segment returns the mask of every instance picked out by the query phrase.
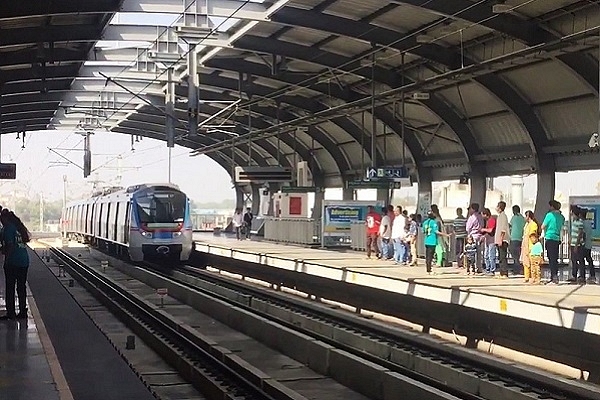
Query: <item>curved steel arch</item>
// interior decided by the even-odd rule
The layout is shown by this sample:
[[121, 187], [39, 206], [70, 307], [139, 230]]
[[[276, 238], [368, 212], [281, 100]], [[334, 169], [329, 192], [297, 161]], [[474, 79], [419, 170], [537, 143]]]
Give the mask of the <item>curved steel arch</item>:
[[[300, 142], [295, 146], [291, 139], [281, 135], [280, 140], [299, 155], [302, 160], [309, 161], [313, 158], [310, 149]], [[203, 96], [203, 100], [226, 100], [231, 101], [239, 99], [234, 96], [230, 96], [224, 93], [218, 93], [210, 91], [207, 98]], [[271, 112], [269, 108], [254, 106], [251, 113], [257, 114], [275, 119], [277, 118], [276, 112]], [[254, 141], [258, 144], [262, 143], [271, 146], [272, 151], [268, 152], [277, 160], [277, 150], [273, 144], [266, 139]], [[211, 107], [204, 104], [199, 108], [207, 110], [207, 116], [213, 115], [222, 110], [217, 107]], [[320, 143], [327, 152], [329, 150], [326, 145], [328, 141], [318, 137], [318, 133], [312, 132], [312, 136], [315, 141]], [[200, 86], [209, 86], [223, 89], [223, 86], [213, 86], [208, 78], [204, 79], [201, 77], [201, 82]], [[187, 95], [187, 87], [177, 86], [176, 91], [179, 95], [183, 96]], [[241, 126], [245, 125], [248, 121], [241, 117], [232, 116], [230, 119], [235, 119]], [[313, 174], [320, 174], [324, 172], [317, 160], [317, 165], [313, 167]], [[258, 118], [260, 128], [267, 128], [270, 124], [262, 118]], [[280, 110], [280, 117], [289, 117], [289, 114], [282, 110]], [[330, 155], [336, 160], [334, 154]], [[290, 167], [289, 160], [287, 160]], [[264, 144], [262, 147], [265, 148]]]
[[[147, 122], [159, 125], [165, 123], [165, 116], [156, 112], [157, 111], [149, 107], [144, 107], [137, 111], [135, 115], [144, 118], [151, 118], [150, 120], [146, 119], [130, 119], [134, 121], [138, 121]], [[276, 154], [277, 150], [269, 141], [260, 140], [256, 142], [259, 147], [272, 158], [277, 159]], [[183, 141], [194, 146], [204, 143], [200, 143], [194, 138], [189, 138], [189, 136], [181, 136], [176, 139], [176, 143], [180, 144]], [[200, 114], [210, 116], [220, 109], [215, 108], [216, 111], [208, 110], [201, 111]], [[245, 150], [240, 147], [238, 151], [242, 153], [247, 159], [248, 147], [246, 146]], [[224, 137], [224, 134], [210, 134], [214, 139], [218, 138], [220, 139]], [[288, 160], [284, 160], [283, 163], [285, 167], [292, 167]], [[176, 114], [180, 117], [184, 117], [184, 112], [176, 110]], [[161, 140], [165, 141], [166, 139], [165, 130], [162, 135]], [[209, 137], [205, 135], [197, 135], [197, 138]], [[180, 132], [186, 132], [185, 130], [179, 129]]]
[[[300, 45], [268, 39], [244, 36], [235, 42], [235, 46], [243, 49], [272, 54], [278, 54], [327, 67], [336, 69], [339, 65], [348, 64], [340, 70], [349, 71], [355, 68], [360, 68], [354, 73], [367, 79], [371, 80], [371, 75], [364, 66], [362, 69], [358, 60], [355, 61], [343, 56], [319, 50], [317, 58], [315, 57], [316, 49]], [[397, 82], [399, 78], [395, 73], [380, 67], [376, 67], [375, 78], [377, 82], [386, 84], [392, 87], [398, 86]], [[423, 151], [423, 147], [414, 135], [406, 135], [405, 142], [412, 155], [419, 154]], [[340, 91], [345, 94], [340, 98], [347, 101], [355, 100], [363, 97], [359, 93], [354, 91], [349, 88]], [[393, 117], [391, 113], [385, 109], [380, 108], [375, 111], [375, 118], [381, 120]], [[327, 90], [323, 90], [323, 94], [327, 95], [330, 91], [333, 97], [334, 89], [328, 88]], [[412, 158], [419, 169], [419, 161], [417, 157]], [[213, 65], [212, 60], [207, 65]], [[407, 130], [414, 133], [410, 128]], [[395, 131], [399, 136], [399, 132]]]
[[[505, 35], [512, 37], [528, 45], [532, 46], [557, 40], [560, 36], [552, 32], [540, 23], [532, 20], [525, 20], [509, 13], [499, 14], [493, 14], [491, 5], [487, 2], [479, 4], [474, 4], [468, 0], [455, 0], [451, 1], [437, 0], [426, 2], [419, 0], [392, 0], [393, 3], [399, 3], [407, 4], [427, 10], [453, 18], [479, 24]], [[598, 93], [598, 63], [588, 56], [581, 54], [572, 53], [559, 55], [555, 57], [565, 65], [586, 84], [593, 92]], [[458, 12], [467, 8], [466, 12]]]
[[[395, 42], [391, 47], [404, 52], [412, 48], [411, 52], [424, 58], [435, 57], [439, 63], [452, 67], [457, 67], [460, 63], [460, 56], [445, 51], [440, 53], [438, 48], [432, 48], [420, 52], [415, 39], [408, 35], [408, 39], [399, 40], [402, 35], [395, 31], [378, 27], [367, 22], [353, 20], [329, 14], [325, 14], [309, 10], [303, 10], [291, 7], [284, 7], [272, 16], [272, 20], [278, 23], [318, 30], [359, 40], [368, 41], [373, 44], [382, 45], [389, 45]], [[467, 161], [484, 151], [479, 147], [471, 129], [457, 113], [439, 97], [434, 95], [429, 100], [421, 101], [424, 105], [437, 115], [452, 129], [462, 144]], [[400, 86], [402, 78], [400, 74], [379, 67], [375, 74], [376, 80], [391, 87]], [[349, 69], [357, 68], [360, 62], [347, 59], [342, 62], [350, 64]], [[360, 68], [355, 73], [369, 79], [371, 74], [365, 72], [366, 68]], [[407, 84], [415, 81], [411, 77], [405, 76]], [[334, 60], [330, 62], [340, 62], [342, 59]]]
[[[232, 164], [232, 159], [219, 151], [206, 155], [209, 157], [223, 168], [233, 180], [235, 178], [231, 174], [231, 169], [227, 168]], [[158, 133], [152, 132], [142, 132], [142, 135], [138, 132], [137, 128], [121, 127], [116, 127], [111, 130], [114, 132], [130, 135], [135, 135], [142, 136], [159, 140], [163, 140]]]
[[[269, 68], [265, 66], [251, 62], [240, 60], [231, 59], [227, 60], [212, 59], [205, 64], [212, 68], [226, 71], [247, 72], [258, 77], [262, 77], [274, 80], [289, 85], [295, 85], [302, 82], [302, 78], [292, 76], [272, 75]], [[359, 145], [364, 139], [364, 146], [363, 150], [372, 158], [371, 147], [371, 135], [364, 135], [360, 128], [347, 118], [339, 118], [331, 119], [340, 123], [340, 127], [344, 129]], [[328, 95], [347, 102], [364, 97], [360, 94], [350, 90], [342, 90], [335, 86], [329, 88], [323, 85], [310, 86], [310, 90], [320, 93], [323, 95]], [[413, 137], [412, 147], [408, 144], [410, 136], [407, 136], [407, 146], [412, 155], [414, 149], [420, 146]], [[377, 159], [384, 159], [383, 155], [377, 148], [376, 153]], [[302, 101], [307, 98], [302, 97]]]
[[[293, 15], [288, 17], [288, 23], [293, 25], [338, 32], [343, 35], [384, 45], [394, 43], [391, 47], [401, 51], [407, 51], [412, 45], [411, 53], [418, 55], [423, 58], [451, 67], [455, 66], [455, 60], [460, 60], [460, 55], [455, 50], [433, 44], [421, 45], [416, 43], [416, 37], [410, 34], [408, 40], [399, 32], [383, 28], [367, 23], [350, 20], [346, 18], [300, 10], [287, 7], [283, 11]], [[536, 154], [542, 154], [544, 145], [548, 142], [548, 137], [539, 119], [530, 106], [519, 108], [512, 108], [516, 104], [527, 104], [524, 98], [502, 79], [492, 75], [473, 78], [502, 102], [521, 122], [527, 131], [532, 149]], [[461, 143], [476, 142], [473, 136], [469, 137], [459, 130], [454, 132], [462, 136]], [[475, 60], [465, 57], [464, 61], [465, 65], [475, 64]], [[387, 83], [393, 87], [395, 80], [391, 79]], [[248, 35], [239, 40], [249, 40]], [[277, 21], [277, 13], [272, 18]], [[360, 39], [356, 33], [360, 32]], [[327, 53], [328, 58], [332, 57]], [[475, 150], [481, 152], [479, 148]]]
[[[314, 139], [318, 143], [332, 156], [336, 163], [340, 172], [351, 169], [350, 165], [347, 159], [335, 143], [326, 136], [321, 134], [322, 132], [320, 128], [316, 128], [316, 133], [314, 128], [310, 128], [309, 133]], [[319, 111], [327, 107], [309, 98], [303, 97], [282, 96], [280, 99], [282, 103], [288, 104], [296, 108], [312, 112]], [[238, 81], [231, 79], [215, 75], [200, 74], [200, 78], [201, 86], [206, 85], [221, 88], [226, 88], [233, 92], [237, 90]], [[355, 130], [351, 128], [350, 122], [347, 118], [339, 117], [331, 120], [335, 123], [350, 134], [354, 138], [352, 134]], [[252, 88], [255, 94], [259, 96], [268, 96], [273, 90], [252, 82]], [[271, 78], [266, 70], [260, 71], [259, 75], [255, 69], [241, 70], [233, 69], [233, 71], [240, 72], [246, 72], [256, 76], [261, 76]], [[281, 109], [280, 118], [282, 112], [292, 119], [290, 114]], [[270, 113], [270, 116], [275, 119], [277, 114]], [[349, 128], [352, 132], [348, 132]]]
[[[133, 118], [122, 122], [119, 126], [125, 128], [137, 129], [138, 131], [137, 135], [142, 136], [147, 132], [151, 132], [155, 133], [157, 138], [164, 141], [165, 140], [164, 131], [164, 121], [158, 122], [151, 122], [140, 119]], [[190, 144], [195, 143], [195, 145], [208, 145], [216, 143], [220, 143], [218, 139], [199, 135], [197, 140], [187, 140]], [[270, 166], [261, 154], [256, 151], [251, 158], [258, 166]], [[235, 150], [242, 153], [238, 156], [243, 160], [247, 160], [246, 156], [249, 150], [238, 145]], [[177, 127], [175, 131], [184, 134], [188, 132], [178, 127]], [[141, 114], [139, 117], [143, 117]]]

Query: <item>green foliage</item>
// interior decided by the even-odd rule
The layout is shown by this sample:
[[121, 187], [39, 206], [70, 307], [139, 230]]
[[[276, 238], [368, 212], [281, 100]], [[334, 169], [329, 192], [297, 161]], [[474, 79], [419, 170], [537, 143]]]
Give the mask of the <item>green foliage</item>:
[[[39, 197], [31, 198], [23, 197], [19, 197], [2, 204], [3, 207], [9, 208], [15, 212], [22, 220], [29, 229], [33, 231], [39, 231], [40, 229], [39, 223], [40, 211], [40, 201]], [[44, 222], [57, 221], [61, 218], [62, 208], [62, 200], [55, 200], [53, 201], [44, 201], [43, 207], [44, 213]]]

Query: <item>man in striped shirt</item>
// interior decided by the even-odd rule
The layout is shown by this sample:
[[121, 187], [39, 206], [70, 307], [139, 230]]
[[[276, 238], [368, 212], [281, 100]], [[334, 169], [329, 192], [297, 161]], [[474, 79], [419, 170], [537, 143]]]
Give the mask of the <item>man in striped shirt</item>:
[[457, 208], [456, 213], [457, 215], [453, 222], [453, 229], [455, 237], [455, 253], [457, 257], [457, 262], [459, 267], [462, 268], [464, 260], [460, 255], [463, 254], [465, 242], [467, 235], [466, 225], [467, 221], [466, 217], [464, 217], [462, 208]]

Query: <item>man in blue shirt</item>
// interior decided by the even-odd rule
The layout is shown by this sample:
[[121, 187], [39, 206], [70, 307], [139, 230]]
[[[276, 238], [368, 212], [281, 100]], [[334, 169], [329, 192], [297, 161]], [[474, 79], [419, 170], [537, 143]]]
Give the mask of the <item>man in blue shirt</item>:
[[558, 265], [559, 249], [562, 229], [565, 222], [565, 218], [560, 211], [561, 203], [555, 200], [550, 200], [549, 205], [550, 209], [543, 220], [542, 227], [544, 234], [546, 251], [551, 275], [551, 279], [547, 284], [558, 284]]
[[433, 275], [432, 268], [432, 262], [435, 254], [435, 250], [438, 242], [439, 226], [436, 220], [435, 216], [432, 211], [429, 211], [427, 218], [422, 225], [426, 255], [426, 268], [428, 274]]

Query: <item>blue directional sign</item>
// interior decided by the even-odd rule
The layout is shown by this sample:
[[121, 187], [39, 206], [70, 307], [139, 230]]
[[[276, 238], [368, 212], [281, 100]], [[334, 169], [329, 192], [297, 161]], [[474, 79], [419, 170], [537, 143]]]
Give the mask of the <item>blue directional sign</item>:
[[366, 174], [366, 180], [373, 181], [377, 180], [388, 181], [400, 181], [404, 180], [409, 177], [408, 170], [406, 167], [390, 167], [374, 168], [372, 167], [367, 169]]

